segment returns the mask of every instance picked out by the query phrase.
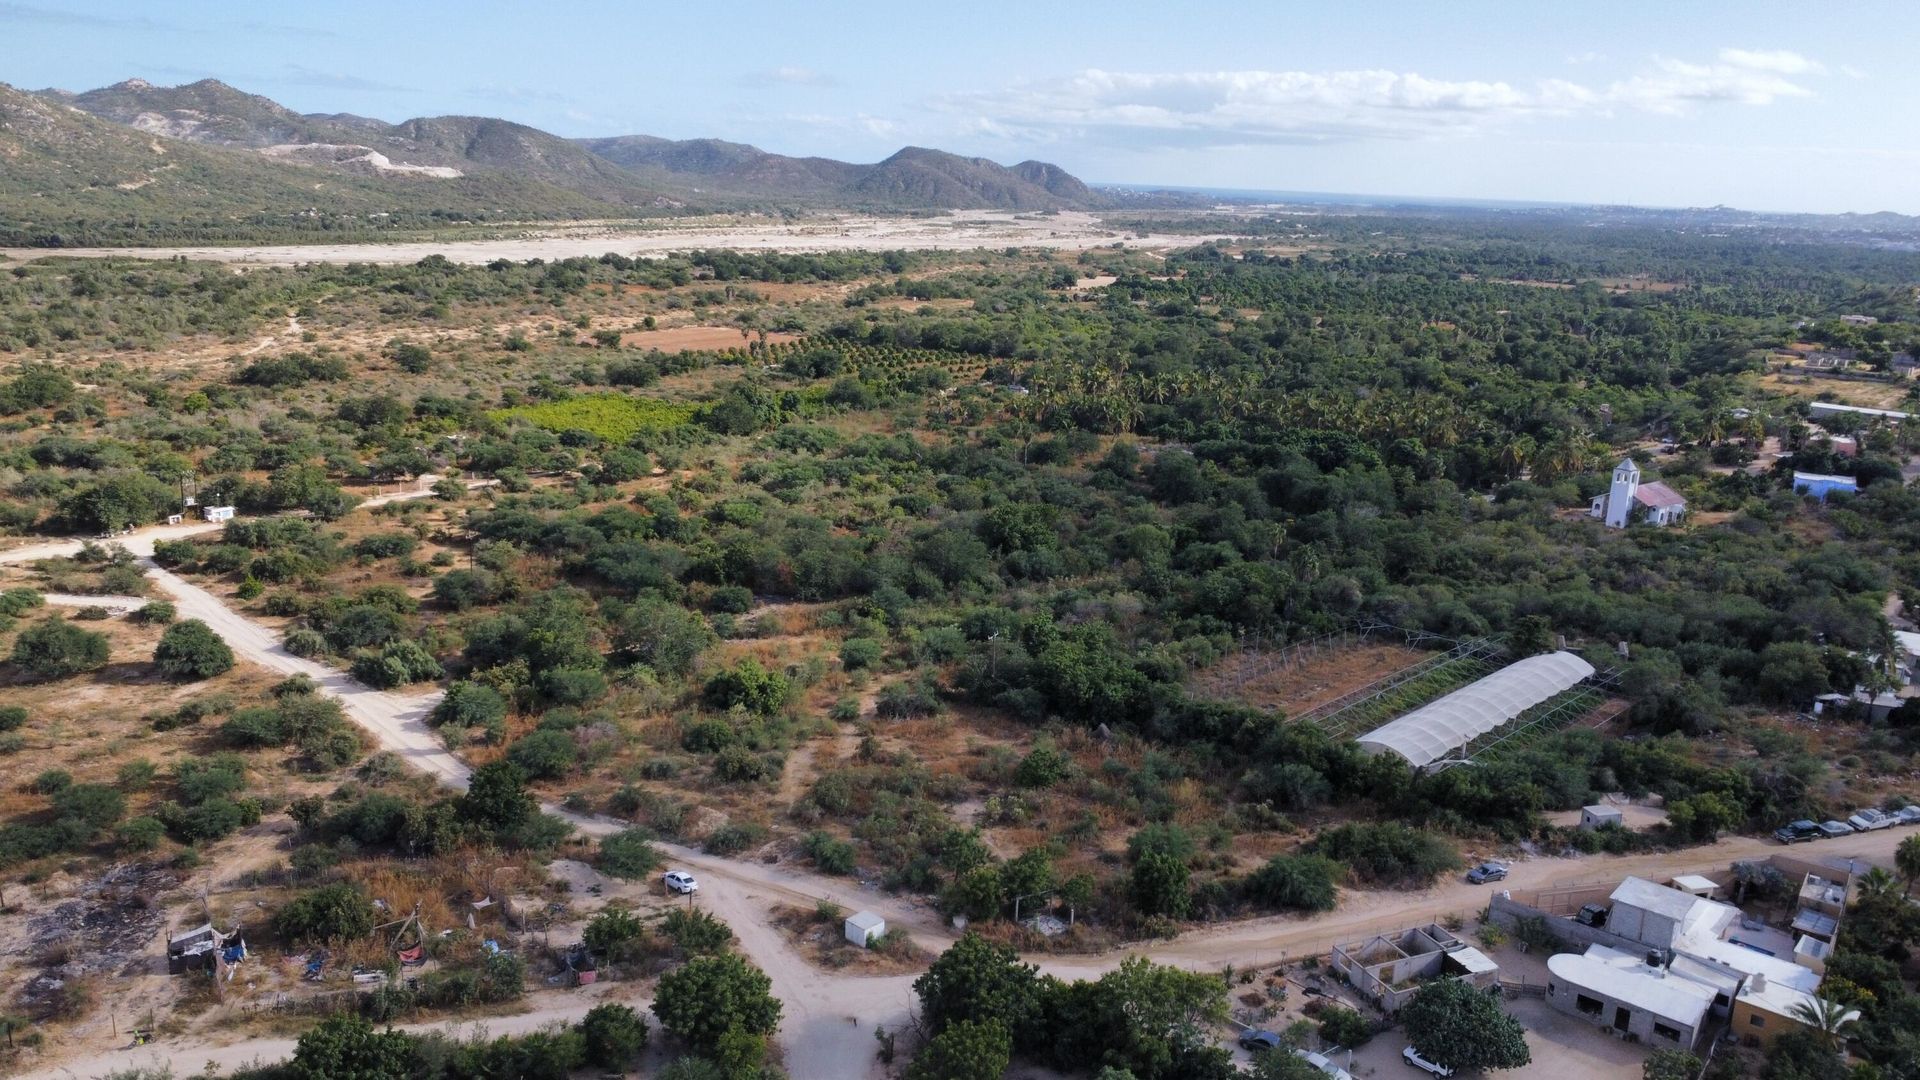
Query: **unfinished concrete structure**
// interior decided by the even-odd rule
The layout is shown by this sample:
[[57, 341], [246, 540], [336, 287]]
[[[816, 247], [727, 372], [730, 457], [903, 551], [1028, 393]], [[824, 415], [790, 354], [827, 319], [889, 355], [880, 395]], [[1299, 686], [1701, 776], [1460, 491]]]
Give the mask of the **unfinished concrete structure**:
[[1485, 990], [1497, 982], [1498, 966], [1492, 959], [1435, 923], [1375, 937], [1334, 947], [1330, 964], [1361, 994], [1389, 1014], [1410, 1001], [1421, 983], [1444, 978], [1458, 978]]

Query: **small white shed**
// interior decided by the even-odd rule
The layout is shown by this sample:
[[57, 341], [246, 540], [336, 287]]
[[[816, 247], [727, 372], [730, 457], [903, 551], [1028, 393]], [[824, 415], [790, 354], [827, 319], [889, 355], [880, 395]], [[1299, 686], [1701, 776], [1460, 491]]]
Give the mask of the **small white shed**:
[[1584, 830], [1594, 830], [1607, 825], [1622, 826], [1623, 822], [1622, 812], [1616, 807], [1600, 804], [1582, 807], [1580, 828]]
[[886, 933], [886, 925], [883, 918], [872, 912], [861, 911], [845, 919], [844, 933], [847, 941], [866, 948]]
[[235, 506], [207, 506], [202, 508], [203, 520], [210, 522], [225, 522], [231, 520], [235, 517]]

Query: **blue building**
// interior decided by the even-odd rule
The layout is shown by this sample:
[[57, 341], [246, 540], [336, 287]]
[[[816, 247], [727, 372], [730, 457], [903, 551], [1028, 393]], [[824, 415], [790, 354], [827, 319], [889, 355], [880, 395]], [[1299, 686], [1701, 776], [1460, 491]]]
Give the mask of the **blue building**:
[[1793, 474], [1793, 486], [1796, 493], [1814, 496], [1825, 502], [1831, 493], [1854, 495], [1858, 493], [1858, 484], [1855, 477], [1808, 473], [1796, 471]]

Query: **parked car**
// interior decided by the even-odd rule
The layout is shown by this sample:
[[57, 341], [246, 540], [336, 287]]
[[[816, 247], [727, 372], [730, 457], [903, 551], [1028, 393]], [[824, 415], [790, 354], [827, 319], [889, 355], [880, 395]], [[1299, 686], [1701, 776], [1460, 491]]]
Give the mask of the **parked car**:
[[1866, 832], [1887, 828], [1894, 824], [1894, 820], [1880, 810], [1872, 808], [1864, 808], [1848, 818], [1848, 824], [1857, 831]]
[[1794, 843], [1821, 839], [1824, 835], [1818, 823], [1811, 820], [1801, 819], [1790, 823], [1776, 830], [1773, 834], [1775, 838], [1784, 844], [1790, 845]]
[[1467, 871], [1466, 880], [1472, 884], [1481, 884], [1503, 880], [1508, 876], [1509, 870], [1506, 866], [1493, 862], [1484, 862]]
[[1607, 905], [1595, 903], [1591, 903], [1582, 906], [1575, 917], [1577, 922], [1590, 927], [1599, 928], [1604, 926], [1608, 915], [1609, 909]]
[[1443, 1077], [1452, 1077], [1454, 1069], [1429, 1060], [1421, 1056], [1412, 1045], [1403, 1048], [1402, 1057], [1406, 1064], [1434, 1076]]
[[1340, 1068], [1324, 1055], [1319, 1053], [1302, 1050], [1295, 1050], [1294, 1054], [1332, 1080], [1352, 1080], [1351, 1075], [1345, 1070]]
[[683, 895], [697, 892], [699, 887], [696, 879], [690, 873], [680, 870], [673, 870], [666, 873], [663, 877], [663, 882], [669, 890]]
[[1910, 805], [1895, 812], [1891, 815], [1897, 824], [1908, 825], [1920, 823], [1920, 805]]
[[1836, 820], [1830, 820], [1821, 823], [1819, 827], [1826, 837], [1832, 838], [1850, 835], [1855, 831], [1848, 823]]
[[1239, 1042], [1241, 1047], [1249, 1051], [1262, 1052], [1278, 1048], [1282, 1045], [1282, 1039], [1275, 1033], [1267, 1030], [1249, 1029], [1240, 1035]]

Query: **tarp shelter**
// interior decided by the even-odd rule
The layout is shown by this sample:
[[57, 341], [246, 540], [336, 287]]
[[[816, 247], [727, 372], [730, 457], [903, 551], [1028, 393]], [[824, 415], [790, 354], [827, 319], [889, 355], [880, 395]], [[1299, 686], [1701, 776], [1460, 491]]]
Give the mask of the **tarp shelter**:
[[168, 941], [168, 974], [180, 974], [186, 971], [213, 967], [220, 950], [225, 944], [228, 938], [209, 923], [171, 936]]
[[883, 918], [872, 912], [863, 911], [848, 917], [845, 921], [844, 933], [847, 941], [866, 948], [886, 933], [886, 925]]
[[1371, 755], [1392, 751], [1416, 767], [1424, 767], [1513, 720], [1523, 713], [1595, 675], [1593, 666], [1572, 652], [1564, 651], [1527, 657], [1361, 736], [1356, 743]]

